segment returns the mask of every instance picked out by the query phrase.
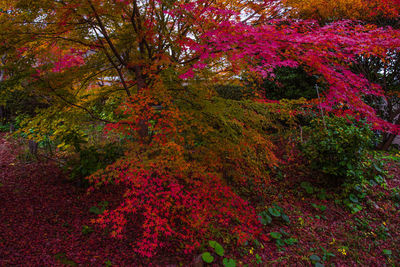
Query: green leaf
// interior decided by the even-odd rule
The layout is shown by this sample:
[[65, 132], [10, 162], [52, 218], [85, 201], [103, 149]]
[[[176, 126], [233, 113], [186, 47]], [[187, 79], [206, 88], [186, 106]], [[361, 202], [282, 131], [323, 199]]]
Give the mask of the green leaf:
[[283, 208], [274, 203], [272, 204], [274, 207], [274, 208], [281, 212], [283, 211]]
[[316, 262], [314, 266], [317, 267], [324, 267], [324, 265], [322, 263], [318, 262]]
[[259, 264], [263, 263], [262, 262], [262, 259], [260, 255], [258, 254], [255, 255], [256, 259], [256, 263]]
[[351, 208], [351, 213], [353, 214], [358, 212], [362, 210], [363, 207], [361, 205], [357, 204], [349, 204], [350, 210]]
[[222, 256], [224, 255], [224, 250], [223, 248], [218, 242], [214, 241], [209, 241], [209, 243], [210, 247], [214, 248], [215, 251], [217, 255]]
[[369, 180], [369, 184], [374, 187], [375, 186], [378, 184], [373, 180], [371, 180], [373, 179]]
[[374, 161], [373, 165], [375, 169], [376, 170], [381, 173], [383, 173], [383, 171]]
[[274, 216], [277, 217], [281, 216], [281, 215], [280, 211], [275, 208], [272, 208], [272, 207], [268, 209], [269, 213]]
[[289, 218], [286, 214], [282, 213], [281, 217], [285, 222], [289, 224], [290, 223], [290, 219]]
[[278, 232], [272, 232], [271, 231], [270, 236], [275, 239], [280, 239], [282, 236], [282, 234]]
[[283, 241], [288, 245], [292, 245], [298, 242], [299, 241], [295, 238], [289, 238]]
[[386, 255], [392, 255], [392, 251], [387, 249], [383, 249], [382, 252]]
[[314, 254], [310, 256], [309, 259], [313, 262], [320, 262], [321, 260], [321, 259], [318, 255]]
[[263, 216], [259, 215], [258, 218], [258, 219], [262, 225], [265, 225], [263, 226], [267, 225], [267, 221], [266, 220]]
[[289, 236], [289, 232], [288, 234], [286, 231], [285, 232], [283, 228], [281, 228], [280, 231], [283, 235]]
[[354, 194], [350, 194], [349, 197], [350, 200], [355, 203], [358, 203], [358, 199]]
[[385, 183], [384, 182], [384, 178], [380, 175], [378, 175], [374, 177], [375, 181], [379, 184]]
[[258, 216], [258, 218], [261, 223], [261, 224], [266, 225], [271, 223], [272, 222], [272, 218], [270, 217], [266, 211], [261, 212]]
[[201, 256], [204, 262], [208, 263], [212, 263], [214, 259], [214, 257], [208, 252], [203, 252]]
[[280, 247], [284, 246], [285, 244], [285, 242], [281, 239], [277, 239], [276, 241], [276, 245]]
[[224, 258], [223, 261], [224, 266], [227, 267], [236, 267], [236, 261], [232, 259], [226, 258]]

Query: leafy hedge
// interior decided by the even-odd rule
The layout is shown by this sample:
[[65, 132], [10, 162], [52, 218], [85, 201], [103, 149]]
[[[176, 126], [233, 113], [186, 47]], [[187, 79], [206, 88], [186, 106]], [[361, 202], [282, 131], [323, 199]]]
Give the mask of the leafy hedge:
[[367, 159], [367, 150], [373, 146], [374, 140], [374, 134], [369, 125], [363, 120], [356, 120], [350, 117], [345, 118], [337, 117], [325, 117], [325, 125], [323, 119], [315, 119], [311, 121], [310, 126], [305, 127], [305, 131], [308, 136], [307, 140], [301, 145], [301, 149], [308, 160], [312, 169], [319, 170], [326, 174], [338, 178], [340, 182], [352, 180], [359, 180], [363, 175], [362, 162]]

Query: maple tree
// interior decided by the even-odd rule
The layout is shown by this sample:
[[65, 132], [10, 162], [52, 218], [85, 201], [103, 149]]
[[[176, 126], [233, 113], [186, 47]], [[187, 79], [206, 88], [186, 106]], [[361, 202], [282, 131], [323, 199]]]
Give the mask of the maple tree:
[[[399, 21], [400, 2], [394, 0], [384, 1], [354, 1], [350, 0], [338, 1], [295, 1], [287, 0], [283, 3], [290, 8], [289, 14], [293, 17], [307, 19], [316, 19], [322, 24], [345, 19], [358, 20], [375, 25], [392, 27], [398, 29], [400, 25]], [[368, 97], [367, 103], [374, 107], [380, 117], [394, 124], [400, 124], [400, 118], [399, 100], [398, 66], [399, 56], [398, 49], [386, 49], [386, 55], [379, 57], [372, 55], [366, 55], [358, 56], [352, 68], [356, 73], [360, 73], [366, 77], [369, 81], [380, 85], [383, 91], [384, 97], [380, 96], [376, 97]], [[389, 148], [396, 136], [395, 133], [382, 132], [382, 141], [378, 147], [386, 151]]]
[[[294, 125], [296, 110], [292, 107], [301, 105], [303, 100], [291, 103], [266, 101], [259, 93], [245, 100], [237, 101], [217, 98], [214, 88], [214, 84], [241, 84], [237, 76], [246, 72], [253, 80], [274, 79], [274, 70], [279, 67], [302, 68], [324, 85], [324, 108], [342, 115], [351, 114], [358, 118], [367, 118], [377, 130], [399, 133], [400, 127], [379, 118], [374, 110], [364, 102], [365, 95], [382, 96], [382, 90], [362, 76], [353, 72], [349, 66], [360, 56], [386, 57], [389, 50], [397, 50], [400, 45], [400, 32], [393, 28], [362, 24], [356, 21], [338, 21], [322, 26], [313, 20], [277, 19], [279, 7], [275, 1], [219, 1], [215, 0], [177, 1], [150, 0], [146, 1], [104, 1], [98, 0], [76, 1], [18, 1], [1, 3], [2, 10], [8, 10], [0, 15], [2, 34], [0, 40], [6, 79], [16, 79], [23, 87], [19, 89], [40, 99], [45, 107], [36, 111], [34, 117], [26, 120], [23, 130], [31, 139], [40, 140], [47, 134], [60, 141], [62, 147], [74, 147], [78, 150], [85, 137], [82, 125], [93, 124], [94, 120], [107, 123], [106, 130], [132, 138], [126, 153], [121, 159], [92, 175], [89, 179], [97, 187], [111, 183], [126, 187], [120, 207], [107, 211], [96, 221], [103, 226], [112, 225], [112, 235], [120, 237], [131, 216], [142, 217], [134, 249], [142, 255], [150, 257], [171, 243], [180, 243], [179, 252], [188, 253], [199, 247], [201, 242], [213, 237], [214, 231], [241, 244], [261, 234], [256, 214], [242, 197], [247, 194], [262, 194], [262, 187], [267, 184], [272, 169], [282, 161], [274, 152], [275, 148], [270, 132], [285, 132], [284, 125]], [[18, 82], [6, 90], [13, 91]], [[228, 230], [226, 226], [234, 224], [235, 228]], [[106, 111], [116, 107], [116, 113]], [[237, 184], [240, 190], [232, 190]]]

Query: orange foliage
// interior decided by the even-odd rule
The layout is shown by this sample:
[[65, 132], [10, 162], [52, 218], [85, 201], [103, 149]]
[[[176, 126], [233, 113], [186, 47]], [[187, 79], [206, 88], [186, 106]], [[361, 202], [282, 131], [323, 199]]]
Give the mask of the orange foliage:
[[283, 3], [287, 6], [293, 8], [290, 12], [293, 16], [304, 18], [309, 18], [316, 19], [323, 22], [344, 19], [349, 19], [369, 21], [374, 21], [381, 18], [392, 19], [398, 18], [400, 11], [400, 0], [322, 0], [283, 0]]

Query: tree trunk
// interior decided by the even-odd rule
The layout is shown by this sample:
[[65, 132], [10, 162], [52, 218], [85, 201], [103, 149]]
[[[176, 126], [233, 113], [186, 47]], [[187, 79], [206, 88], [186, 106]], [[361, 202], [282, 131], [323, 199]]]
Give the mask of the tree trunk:
[[29, 147], [29, 152], [34, 156], [37, 158], [38, 143], [34, 141], [30, 140], [29, 141], [28, 145]]
[[388, 136], [387, 134], [381, 143], [378, 147], [378, 149], [382, 150], [387, 151], [393, 142], [397, 135], [393, 134], [388, 134]]

